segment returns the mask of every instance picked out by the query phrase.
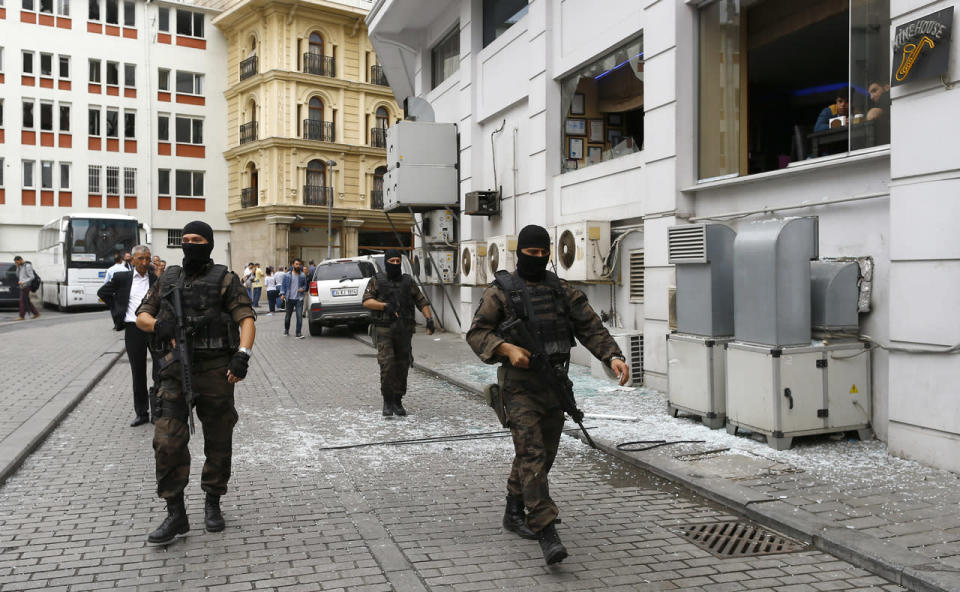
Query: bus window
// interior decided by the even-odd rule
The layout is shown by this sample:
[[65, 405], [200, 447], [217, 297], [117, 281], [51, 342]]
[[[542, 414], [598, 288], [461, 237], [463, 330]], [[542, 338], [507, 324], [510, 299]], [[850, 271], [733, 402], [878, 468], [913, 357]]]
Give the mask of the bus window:
[[72, 266], [109, 267], [113, 262], [115, 254], [130, 251], [138, 242], [138, 231], [137, 222], [129, 220], [91, 219], [73, 218], [66, 243], [67, 251], [64, 256]]

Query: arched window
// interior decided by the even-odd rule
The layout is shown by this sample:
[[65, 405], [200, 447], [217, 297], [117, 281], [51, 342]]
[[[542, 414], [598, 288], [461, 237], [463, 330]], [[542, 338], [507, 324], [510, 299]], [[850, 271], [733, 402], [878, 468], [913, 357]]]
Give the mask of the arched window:
[[316, 55], [324, 55], [324, 43], [323, 39], [319, 33], [315, 32], [310, 34], [309, 41], [309, 53]]
[[313, 187], [321, 187], [326, 186], [326, 165], [322, 160], [318, 159], [310, 160], [307, 167], [307, 185]]
[[373, 191], [382, 191], [383, 189], [384, 177], [388, 169], [384, 166], [380, 166], [375, 169], [373, 179]]
[[312, 121], [317, 121], [322, 122], [324, 119], [324, 106], [322, 101], [316, 97], [312, 97], [309, 102], [309, 119]]
[[251, 98], [247, 104], [247, 121], [252, 122], [257, 121], [257, 112], [255, 99]]
[[379, 107], [376, 111], [376, 127], [380, 129], [386, 129], [389, 125], [389, 115], [385, 107]]

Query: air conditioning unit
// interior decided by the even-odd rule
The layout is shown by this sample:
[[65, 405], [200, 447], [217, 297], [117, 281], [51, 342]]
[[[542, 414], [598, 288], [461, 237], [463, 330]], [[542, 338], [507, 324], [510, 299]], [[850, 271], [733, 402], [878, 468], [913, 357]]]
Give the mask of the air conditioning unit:
[[[630, 379], [626, 385], [631, 386], [640, 386], [643, 382], [643, 353], [644, 341], [642, 333], [637, 332], [631, 333], [611, 332], [611, 335], [620, 348], [630, 369]], [[591, 376], [598, 378], [609, 378], [617, 381], [614, 372], [601, 361], [591, 357]]]
[[517, 239], [515, 235], [503, 235], [492, 237], [487, 244], [487, 264], [488, 276], [492, 282], [494, 274], [501, 269], [512, 273], [516, 267], [516, 253]]
[[451, 211], [445, 209], [424, 213], [422, 217], [422, 229], [424, 241], [427, 245], [434, 244], [449, 244], [455, 242], [454, 219]]
[[604, 279], [602, 276], [604, 260], [610, 249], [610, 223], [606, 221], [588, 221], [562, 225], [558, 225], [556, 237], [557, 265], [557, 273], [560, 278], [570, 281], [591, 281]]
[[500, 195], [499, 191], [472, 191], [465, 194], [463, 213], [467, 215], [476, 215], [491, 216], [500, 215], [501, 210], [500, 203]]
[[424, 249], [420, 248], [414, 248], [411, 255], [411, 275], [421, 284], [427, 283], [426, 278], [426, 262]]
[[457, 252], [449, 249], [433, 249], [429, 251], [430, 256], [427, 260], [428, 283], [437, 284], [451, 284], [455, 281], [457, 268], [456, 264], [457, 258]]
[[483, 286], [487, 284], [487, 245], [486, 241], [471, 240], [460, 242], [460, 284], [470, 286]]

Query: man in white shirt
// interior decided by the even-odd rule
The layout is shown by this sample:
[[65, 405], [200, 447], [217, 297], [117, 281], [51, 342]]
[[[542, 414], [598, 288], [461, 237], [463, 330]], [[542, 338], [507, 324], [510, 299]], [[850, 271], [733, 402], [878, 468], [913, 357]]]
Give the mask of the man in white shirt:
[[129, 271], [124, 261], [122, 253], [115, 253], [114, 261], [114, 265], [113, 265], [107, 269], [104, 284], [109, 283], [116, 272]]
[[[148, 247], [141, 245], [132, 250], [133, 271], [119, 271], [113, 274], [111, 280], [98, 290], [98, 295], [110, 308], [116, 331], [124, 331], [126, 351], [132, 374], [135, 417], [130, 426], [135, 427], [151, 421], [153, 401], [149, 400], [146, 379], [146, 359], [148, 348], [148, 335], [136, 326], [136, 311], [144, 297], [157, 278], [150, 270], [150, 252]], [[156, 374], [156, 364], [154, 364], [154, 374]]]

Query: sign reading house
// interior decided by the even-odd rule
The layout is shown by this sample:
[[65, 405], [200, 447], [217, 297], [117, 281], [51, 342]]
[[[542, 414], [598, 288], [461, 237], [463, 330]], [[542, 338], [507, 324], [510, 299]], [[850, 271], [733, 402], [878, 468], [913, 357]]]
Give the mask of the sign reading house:
[[896, 28], [893, 48], [891, 85], [895, 86], [916, 80], [939, 76], [947, 71], [954, 8], [951, 7], [909, 22]]

